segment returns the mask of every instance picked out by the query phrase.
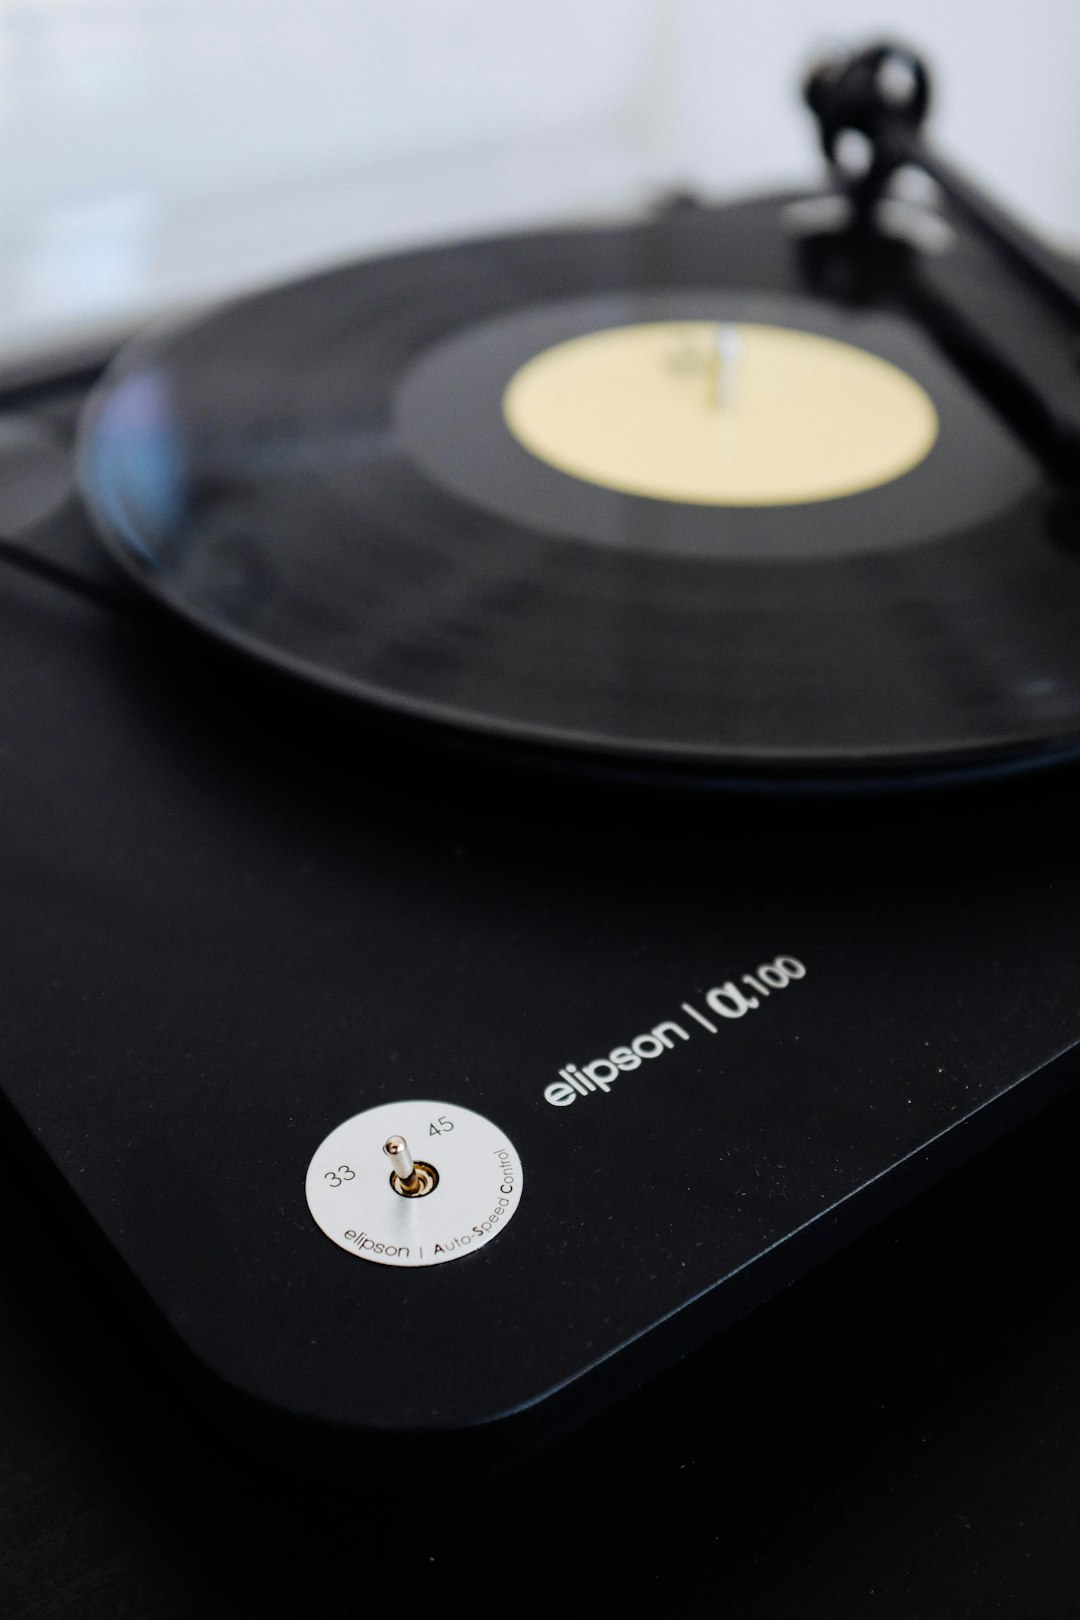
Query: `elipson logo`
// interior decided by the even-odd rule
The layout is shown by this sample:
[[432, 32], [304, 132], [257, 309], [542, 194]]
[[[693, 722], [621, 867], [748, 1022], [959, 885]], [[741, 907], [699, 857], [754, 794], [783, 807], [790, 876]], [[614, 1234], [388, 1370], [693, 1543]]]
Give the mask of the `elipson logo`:
[[699, 1028], [715, 1036], [725, 1021], [737, 1020], [758, 1009], [770, 995], [805, 977], [808, 970], [800, 960], [787, 954], [758, 966], [754, 973], [741, 974], [739, 983], [730, 980], [707, 991], [703, 998], [707, 1013], [687, 1001], [680, 1004], [684, 1020], [667, 1019], [610, 1052], [583, 1065], [568, 1064], [559, 1071], [561, 1078], [545, 1086], [544, 1099], [553, 1106], [565, 1107], [590, 1094], [607, 1094], [620, 1075], [637, 1069], [692, 1038]]

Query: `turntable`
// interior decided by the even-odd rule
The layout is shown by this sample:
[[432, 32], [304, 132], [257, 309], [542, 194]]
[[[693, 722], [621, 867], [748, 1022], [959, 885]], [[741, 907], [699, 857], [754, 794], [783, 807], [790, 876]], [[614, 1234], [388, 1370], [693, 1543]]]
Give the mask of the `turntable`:
[[[338, 269], [140, 337], [94, 383], [29, 390], [12, 422], [34, 498], [11, 497], [4, 583], [5, 1096], [41, 1166], [40, 1197], [116, 1271], [171, 1350], [264, 1445], [327, 1458], [348, 1477], [500, 1467], [581, 1424], [724, 1328], [1073, 1083], [1080, 1021], [1076, 991], [1080, 881], [1074, 834], [1080, 725], [1077, 278], [926, 143], [929, 78], [910, 51], [884, 45], [816, 68], [806, 87], [831, 171], [826, 189], [711, 208], [677, 202], [641, 224], [469, 242]], [[905, 200], [899, 171], [931, 177], [933, 200]]]

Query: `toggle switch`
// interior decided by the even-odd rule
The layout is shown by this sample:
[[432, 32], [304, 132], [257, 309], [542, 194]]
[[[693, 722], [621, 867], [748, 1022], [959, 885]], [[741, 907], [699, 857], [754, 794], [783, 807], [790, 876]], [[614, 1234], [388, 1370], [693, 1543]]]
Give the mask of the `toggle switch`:
[[324, 1139], [309, 1162], [305, 1187], [309, 1211], [322, 1232], [347, 1253], [385, 1265], [416, 1268], [438, 1265], [476, 1252], [504, 1231], [519, 1207], [523, 1182], [522, 1164], [510, 1139], [491, 1119], [456, 1104], [411, 1099], [377, 1106], [348, 1118]]
[[393, 1167], [390, 1179], [394, 1191], [401, 1196], [413, 1198], [427, 1196], [438, 1184], [438, 1172], [427, 1162], [413, 1160], [404, 1137], [395, 1134], [385, 1142], [383, 1152], [390, 1157]]

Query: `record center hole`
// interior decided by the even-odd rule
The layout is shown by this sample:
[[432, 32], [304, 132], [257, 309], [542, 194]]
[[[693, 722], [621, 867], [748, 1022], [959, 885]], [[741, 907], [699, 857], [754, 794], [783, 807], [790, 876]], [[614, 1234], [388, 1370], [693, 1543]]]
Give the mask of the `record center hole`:
[[389, 1177], [391, 1188], [400, 1196], [410, 1198], [424, 1197], [433, 1191], [438, 1186], [439, 1178], [437, 1170], [427, 1162], [415, 1161], [411, 1184], [407, 1184], [394, 1170]]

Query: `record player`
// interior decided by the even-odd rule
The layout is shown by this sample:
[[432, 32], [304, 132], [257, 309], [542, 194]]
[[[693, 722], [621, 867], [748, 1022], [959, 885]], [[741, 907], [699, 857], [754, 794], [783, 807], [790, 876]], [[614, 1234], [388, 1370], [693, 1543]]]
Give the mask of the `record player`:
[[[926, 67], [906, 48], [882, 46], [819, 65], [806, 84], [830, 168], [823, 191], [707, 207], [681, 200], [636, 224], [470, 242], [337, 269], [139, 337], [98, 374], [55, 378], [8, 392], [4, 564], [4, 1082], [10, 1129], [40, 1166], [40, 1196], [118, 1277], [170, 1352], [261, 1442], [368, 1479], [505, 1467], [612, 1406], [1072, 1085], [1077, 1072], [1080, 873], [1074, 842], [1080, 732], [1079, 278], [926, 143]], [[931, 176], [934, 199], [907, 202], [894, 185], [899, 170]]]

